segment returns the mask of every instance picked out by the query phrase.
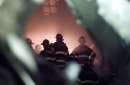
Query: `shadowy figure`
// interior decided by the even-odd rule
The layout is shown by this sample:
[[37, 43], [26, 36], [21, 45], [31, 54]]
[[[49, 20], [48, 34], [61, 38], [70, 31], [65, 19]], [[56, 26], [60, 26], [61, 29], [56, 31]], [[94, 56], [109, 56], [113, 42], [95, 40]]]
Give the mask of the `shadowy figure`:
[[30, 38], [26, 38], [26, 41], [28, 45], [31, 49], [32, 51], [33, 49], [32, 45], [34, 44], [32, 40]]
[[87, 64], [85, 63], [89, 64], [93, 64], [94, 59], [96, 55], [93, 50], [89, 48], [86, 44], [86, 41], [84, 36], [81, 36], [79, 39], [79, 46], [76, 47], [71, 54], [73, 56], [76, 58], [78, 58], [80, 64]]
[[56, 37], [56, 42], [54, 44], [54, 55], [55, 55], [60, 58], [61, 57], [65, 56], [63, 57], [65, 57], [69, 55], [68, 48], [64, 42], [62, 41], [64, 40], [62, 34], [57, 34]]
[[44, 41], [40, 44], [43, 45], [44, 50], [43, 51], [42, 50], [40, 54], [43, 58], [50, 57], [51, 57], [53, 52], [52, 51], [50, 45], [50, 43], [48, 39], [44, 39], [46, 40], [42, 40]]
[[86, 41], [84, 36], [81, 36], [79, 39], [79, 44], [80, 42], [79, 46], [77, 46], [71, 54], [70, 57], [71, 55], [73, 59], [74, 58], [79, 64], [81, 64], [82, 69], [81, 70], [79, 77], [79, 79], [78, 83], [81, 85], [97, 85], [98, 83], [98, 77], [96, 73], [93, 69], [93, 63], [95, 56], [95, 54], [92, 49], [90, 49], [86, 44], [85, 46]]
[[[54, 57], [55, 57], [57, 62], [64, 63], [65, 63], [68, 58], [69, 54], [68, 48], [64, 42], [63, 35], [61, 34], [57, 34], [56, 37], [56, 41], [53, 46], [54, 46]], [[62, 67], [62, 66], [61, 65], [61, 67]]]

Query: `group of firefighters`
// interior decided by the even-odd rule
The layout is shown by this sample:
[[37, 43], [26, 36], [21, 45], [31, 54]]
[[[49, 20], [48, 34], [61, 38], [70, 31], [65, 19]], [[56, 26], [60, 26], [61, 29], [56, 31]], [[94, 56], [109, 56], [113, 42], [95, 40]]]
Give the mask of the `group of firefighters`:
[[[81, 64], [85, 64], [87, 60], [87, 64], [91, 63], [92, 65], [94, 60], [94, 59], [96, 55], [95, 52], [86, 45], [86, 40], [84, 36], [81, 36], [78, 41], [79, 41], [79, 45], [72, 51], [73, 52], [69, 54], [68, 48], [66, 44], [65, 42], [64, 44], [64, 39], [62, 34], [57, 34], [56, 37], [56, 42], [52, 43], [50, 43], [48, 39], [44, 39], [42, 43], [40, 44], [43, 46], [44, 50], [42, 50], [39, 54], [39, 56], [47, 60], [56, 60], [60, 62], [64, 62], [77, 59], [77, 61]], [[31, 40], [29, 44], [30, 44], [31, 46], [32, 42]]]
[[[66, 44], [64, 43], [64, 39], [62, 34], [57, 34], [56, 37], [56, 42], [52, 43], [50, 43], [48, 39], [42, 40], [44, 41], [40, 44], [43, 46], [44, 50], [42, 50], [38, 56], [39, 56], [44, 60], [54, 65], [55, 66], [56, 66], [61, 69], [65, 69], [63, 68], [65, 67], [67, 62], [76, 62], [80, 64], [82, 68], [81, 73], [79, 76], [80, 80], [80, 83], [84, 84], [87, 79], [87, 83], [95, 83], [93, 84], [97, 83], [97, 79], [98, 79], [96, 74], [93, 70], [93, 68], [92, 70], [94, 60], [96, 55], [95, 52], [86, 45], [86, 40], [84, 36], [81, 36], [79, 39], [79, 45], [73, 50], [71, 54], [69, 54], [68, 48]], [[31, 44], [31, 40], [30, 43], [28, 44]], [[87, 74], [86, 72], [87, 70]]]

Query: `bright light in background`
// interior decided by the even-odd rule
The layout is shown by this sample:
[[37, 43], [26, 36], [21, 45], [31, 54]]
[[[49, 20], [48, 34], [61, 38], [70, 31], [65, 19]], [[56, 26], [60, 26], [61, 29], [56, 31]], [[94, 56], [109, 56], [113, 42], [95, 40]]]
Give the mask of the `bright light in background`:
[[55, 16], [53, 15], [54, 16], [49, 15], [47, 16], [43, 14], [43, 16], [39, 15], [41, 14], [39, 13], [35, 15], [34, 15], [30, 21], [28, 22], [27, 27], [25, 34], [25, 37], [31, 38], [34, 43], [33, 46], [34, 47], [36, 46], [34, 45], [41, 44], [44, 39], [47, 39], [51, 42], [49, 43], [54, 43], [56, 40], [56, 35], [57, 33], [61, 33], [63, 35], [64, 39], [64, 41], [68, 47], [70, 53], [72, 52], [74, 48], [78, 46], [79, 42], [78, 44], [78, 38], [81, 36], [85, 36], [88, 41], [87, 40], [87, 44], [90, 46], [93, 45], [92, 42], [87, 33], [82, 27], [77, 24], [76, 25], [76, 21], [72, 15], [68, 15], [68, 13], [64, 14], [64, 17], [56, 15]]
[[38, 10], [30, 19], [27, 23], [27, 24], [24, 36], [28, 38], [31, 38], [34, 43], [33, 47], [34, 47], [39, 44], [41, 44], [44, 39], [49, 39], [50, 43], [52, 43], [56, 41], [55, 37], [57, 33], [61, 33], [63, 35], [64, 39], [64, 41], [68, 47], [69, 51], [70, 54], [73, 50], [75, 48], [79, 45], [78, 40], [79, 37], [82, 36], [86, 37], [87, 42], [86, 44], [96, 52], [97, 56], [97, 60], [96, 62], [100, 61], [101, 57], [99, 51], [95, 45], [94, 42], [89, 35], [85, 29], [83, 29], [83, 27], [76, 23], [76, 20], [69, 10], [67, 6], [65, 5], [64, 0], [59, 0], [59, 4], [60, 3], [57, 8], [57, 13], [56, 13], [52, 15], [45, 15], [43, 11], [43, 7], [42, 5], [40, 9], [38, 9]]
[[[57, 28], [54, 26], [53, 27], [49, 26], [43, 26], [48, 29], [40, 28], [40, 26], [38, 31], [36, 31], [27, 33], [27, 36], [25, 36], [31, 38], [34, 43], [33, 46], [34, 47], [36, 46], [34, 45], [41, 44], [44, 39], [47, 39], [51, 42], [49, 43], [54, 43], [56, 40], [56, 34], [59, 33], [63, 34], [64, 40], [64, 41], [68, 47], [70, 54], [73, 50], [73, 49], [79, 45], [78, 40], [79, 37], [83, 35], [84, 36], [85, 36], [87, 40], [86, 33], [86, 31], [80, 28], [78, 29], [77, 30], [74, 28], [72, 29], [75, 29], [74, 31], [72, 30], [68, 30], [68, 32], [62, 31], [63, 32], [59, 32]], [[89, 46], [93, 46], [93, 44], [89, 41], [88, 40], [87, 45], [89, 44]], [[79, 35], [76, 35], [77, 34]]]
[[[41, 44], [44, 39], [47, 39], [51, 42], [49, 43], [54, 43], [56, 41], [55, 37], [57, 33], [58, 33], [60, 32], [53, 32], [49, 31], [51, 32], [46, 32], [40, 33], [36, 34], [38, 33], [34, 34], [27, 35], [27, 37], [31, 38], [34, 43], [33, 46], [34, 47], [36, 46], [34, 45]], [[65, 35], [63, 35], [64, 37], [64, 41], [68, 47], [70, 54], [72, 52], [74, 48], [78, 46], [79, 42], [78, 44], [78, 37], [77, 36], [73, 37]], [[55, 29], [53, 30], [55, 31]], [[41, 34], [41, 35], [40, 36], [40, 34]]]

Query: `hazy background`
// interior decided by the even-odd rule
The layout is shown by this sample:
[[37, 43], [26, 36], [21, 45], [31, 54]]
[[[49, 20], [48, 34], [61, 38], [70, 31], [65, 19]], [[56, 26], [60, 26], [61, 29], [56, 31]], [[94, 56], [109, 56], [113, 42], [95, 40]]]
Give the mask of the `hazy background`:
[[43, 11], [45, 11], [45, 5], [40, 6], [33, 15], [27, 22], [27, 23], [24, 35], [25, 38], [31, 38], [34, 44], [33, 45], [34, 48], [37, 44], [41, 44], [41, 43], [45, 38], [49, 39], [51, 43], [55, 42], [55, 36], [58, 32], [59, 33], [63, 34], [65, 43], [66, 43], [69, 49], [70, 53], [71, 53], [76, 46], [78, 46], [78, 38], [81, 36], [85, 36], [87, 41], [86, 45], [87, 45], [95, 51], [97, 55], [97, 63], [101, 59], [100, 54], [96, 46], [95, 45], [93, 40], [92, 40], [87, 32], [83, 27], [76, 23], [76, 20], [69, 10], [69, 9], [64, 1], [65, 0], [59, 0], [58, 4], [56, 4], [57, 10], [55, 14], [47, 14]]

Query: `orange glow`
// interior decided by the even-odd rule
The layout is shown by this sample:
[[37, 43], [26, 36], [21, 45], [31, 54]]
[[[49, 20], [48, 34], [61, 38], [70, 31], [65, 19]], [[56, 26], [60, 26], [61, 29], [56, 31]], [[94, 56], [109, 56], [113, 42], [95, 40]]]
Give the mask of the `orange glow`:
[[26, 37], [31, 38], [34, 43], [33, 47], [34, 47], [38, 44], [41, 44], [44, 39], [49, 39], [51, 43], [55, 42], [55, 37], [57, 33], [59, 33], [63, 34], [64, 38], [64, 41], [67, 45], [69, 49], [70, 54], [72, 52], [74, 48], [78, 46], [78, 38], [81, 36], [85, 36], [87, 41], [86, 45], [87, 45], [95, 51], [97, 55], [98, 61], [101, 60], [98, 58], [102, 58], [100, 56], [100, 54], [97, 48], [94, 43], [94, 42], [90, 37], [86, 30], [81, 26], [76, 23], [76, 20], [69, 11], [69, 10], [63, 0], [60, 0], [59, 3], [60, 3], [57, 10], [58, 10], [56, 14], [54, 15], [45, 15], [42, 10], [43, 10], [43, 6], [42, 5], [35, 14], [31, 17], [27, 23], [27, 24], [24, 35]]

